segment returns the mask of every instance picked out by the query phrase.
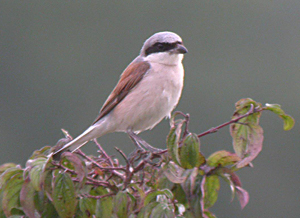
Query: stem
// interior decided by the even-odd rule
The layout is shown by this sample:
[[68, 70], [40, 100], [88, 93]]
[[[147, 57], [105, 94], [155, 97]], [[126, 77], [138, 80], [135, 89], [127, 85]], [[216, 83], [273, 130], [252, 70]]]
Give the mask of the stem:
[[112, 159], [107, 154], [104, 150], [100, 144], [97, 140], [98, 139], [94, 139], [94, 143], [98, 146], [99, 149], [105, 157], [109, 162], [112, 167], [114, 166]]
[[239, 120], [248, 116], [255, 113], [260, 112], [264, 109], [263, 108], [256, 110], [253, 105], [252, 103], [251, 106], [248, 112], [236, 118], [222, 124], [216, 127], [214, 127], [204, 132], [199, 134], [198, 136], [197, 134], [198, 138], [202, 137], [211, 133], [215, 133], [216, 132], [220, 129], [224, 127], [233, 123], [237, 123]]

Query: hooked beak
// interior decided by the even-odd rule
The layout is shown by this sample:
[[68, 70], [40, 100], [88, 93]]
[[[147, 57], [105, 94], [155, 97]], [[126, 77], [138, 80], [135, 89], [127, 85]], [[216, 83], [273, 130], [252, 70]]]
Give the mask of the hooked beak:
[[174, 50], [174, 53], [184, 54], [189, 52], [188, 51], [187, 48], [183, 45], [181, 44], [177, 44], [177, 46]]

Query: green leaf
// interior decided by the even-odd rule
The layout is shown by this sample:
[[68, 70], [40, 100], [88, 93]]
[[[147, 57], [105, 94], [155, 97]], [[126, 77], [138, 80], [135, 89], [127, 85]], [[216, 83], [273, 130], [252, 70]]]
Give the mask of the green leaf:
[[204, 213], [206, 216], [206, 218], [217, 218], [214, 214], [209, 211], [204, 211]]
[[28, 160], [26, 164], [26, 171], [29, 171], [29, 175], [33, 188], [37, 191], [41, 191], [42, 189], [42, 182], [44, 178], [44, 174], [43, 173], [44, 167], [48, 160], [46, 157], [39, 157], [37, 158]]
[[183, 215], [184, 218], [198, 218], [201, 217], [199, 218], [203, 217], [201, 215], [197, 217], [194, 215], [192, 211], [187, 210], [186, 212], [185, 210], [185, 213]]
[[241, 158], [236, 155], [238, 154], [233, 153], [223, 150], [222, 150], [214, 153], [207, 158], [207, 164], [212, 167], [216, 167], [220, 165], [223, 166], [231, 165], [241, 160]]
[[167, 138], [167, 144], [168, 152], [171, 158], [177, 165], [182, 165], [180, 164], [179, 153], [179, 143], [181, 135], [182, 127], [184, 122], [185, 121], [181, 120], [175, 123], [174, 121], [171, 129]]
[[187, 199], [185, 193], [183, 189], [180, 185], [175, 185], [173, 189], [172, 190], [172, 191], [174, 195], [174, 199], [176, 199], [178, 203], [180, 203], [184, 205], [187, 203]]
[[[96, 217], [106, 218], [110, 218], [112, 217], [113, 203], [113, 197], [111, 196], [107, 196], [97, 200], [96, 209]], [[96, 187], [98, 188], [93, 188], [90, 193], [91, 195], [100, 196], [106, 195], [109, 194], [109, 193], [106, 188], [102, 187]]]
[[96, 213], [96, 217], [106, 218], [110, 218], [112, 217], [113, 203], [113, 197], [109, 196], [108, 197], [102, 198], [97, 200]]
[[157, 202], [152, 202], [150, 203], [141, 209], [141, 210], [138, 214], [137, 218], [149, 218], [152, 212], [153, 208], [154, 208], [161, 203]]
[[217, 200], [218, 196], [218, 192], [220, 188], [220, 184], [219, 179], [217, 175], [210, 175], [205, 178], [204, 191], [205, 191], [204, 196], [204, 207], [205, 209], [209, 208], [213, 206]]
[[190, 133], [190, 134], [186, 136], [183, 142], [183, 145], [180, 150], [180, 158], [181, 166], [186, 169], [191, 169], [195, 167], [198, 167], [205, 163], [205, 158], [200, 152], [200, 141], [196, 134]]
[[267, 103], [264, 108], [264, 109], [269, 110], [273, 112], [278, 115], [279, 115], [279, 117], [283, 119], [284, 125], [284, 130], [287, 130], [285, 131], [292, 129], [295, 123], [295, 122], [294, 118], [289, 115], [285, 114], [286, 113], [282, 110], [280, 105], [278, 104], [269, 104]]
[[96, 209], [97, 199], [85, 197], [81, 197], [79, 201], [79, 205], [80, 211], [85, 215], [82, 217], [92, 217], [93, 214], [94, 216]]
[[0, 177], [0, 189], [2, 189], [5, 185], [11, 178], [17, 174], [23, 173], [23, 170], [19, 167], [21, 166], [15, 166], [17, 167], [13, 167], [9, 168], [2, 173]]
[[42, 218], [48, 218], [59, 217], [59, 216], [56, 211], [54, 206], [47, 196], [46, 195], [44, 191], [39, 191], [41, 192], [35, 192], [34, 199], [35, 208], [41, 215]]
[[53, 183], [53, 190], [52, 197], [54, 206], [60, 217], [65, 218], [73, 217], [76, 211], [75, 210], [77, 205], [77, 201], [76, 196], [74, 185], [70, 177], [67, 173], [57, 173]]
[[173, 193], [168, 189], [165, 189], [161, 190], [157, 190], [149, 193], [146, 197], [144, 201], [144, 206], [148, 205], [152, 200], [155, 200], [158, 195], [164, 195], [168, 197], [169, 199], [173, 199]]
[[18, 166], [17, 165], [13, 163], [6, 163], [0, 166], [0, 175], [5, 171], [10, 168], [14, 168]]
[[[3, 188], [3, 195], [2, 204], [3, 210], [6, 216], [8, 217], [12, 215], [12, 209], [15, 208], [19, 208], [20, 206], [20, 192], [22, 188], [23, 183], [24, 183], [22, 170], [21, 172], [20, 170], [19, 172], [15, 174], [8, 180], [6, 184]], [[9, 168], [7, 171], [10, 170]]]
[[158, 205], [153, 208], [150, 216], [148, 217], [153, 218], [164, 218], [175, 217], [174, 210], [175, 210], [173, 205], [165, 203], [159, 203]]
[[32, 155], [29, 159], [35, 159], [39, 157], [46, 157], [49, 153], [52, 147], [50, 146], [45, 146], [41, 148], [41, 149], [34, 151]]
[[28, 217], [35, 218], [40, 217], [40, 216], [35, 208], [34, 199], [35, 194], [35, 190], [30, 182], [30, 179], [28, 178], [24, 181], [20, 194], [20, 202], [24, 212]]
[[131, 203], [130, 199], [127, 194], [127, 193], [123, 191], [119, 191], [115, 197], [114, 200], [114, 206], [113, 210], [115, 215], [117, 215], [118, 218], [127, 217], [131, 212]]
[[6, 218], [5, 214], [4, 214], [2, 202], [3, 196], [3, 189], [0, 189], [0, 218]]

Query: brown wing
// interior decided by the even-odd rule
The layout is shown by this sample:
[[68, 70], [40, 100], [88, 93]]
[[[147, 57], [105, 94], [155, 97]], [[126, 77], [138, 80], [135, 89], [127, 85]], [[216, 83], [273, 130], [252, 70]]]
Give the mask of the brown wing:
[[125, 70], [122, 74], [119, 81], [117, 85], [107, 99], [102, 108], [99, 115], [93, 123], [94, 124], [114, 109], [126, 96], [141, 80], [150, 67], [150, 64], [147, 62], [137, 62], [135, 63], [131, 63]]

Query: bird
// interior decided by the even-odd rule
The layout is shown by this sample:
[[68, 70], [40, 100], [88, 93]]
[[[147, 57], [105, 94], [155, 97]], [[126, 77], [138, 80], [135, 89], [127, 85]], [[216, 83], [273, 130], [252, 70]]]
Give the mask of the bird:
[[184, 83], [184, 70], [182, 62], [184, 56], [188, 51], [184, 45], [180, 36], [173, 32], [167, 31], [162, 31], [154, 34], [145, 41], [138, 56], [128, 65], [121, 75], [117, 84], [103, 105], [98, 116], [92, 124], [81, 134], [58, 150], [53, 152], [53, 157], [59, 157], [66, 150], [73, 152], [80, 148], [88, 142], [109, 133], [116, 132], [126, 132], [139, 148], [144, 148], [155, 151], [155, 149], [137, 135], [146, 130], [150, 130], [160, 122], [164, 118], [170, 117], [172, 112], [177, 105], [181, 96]]

